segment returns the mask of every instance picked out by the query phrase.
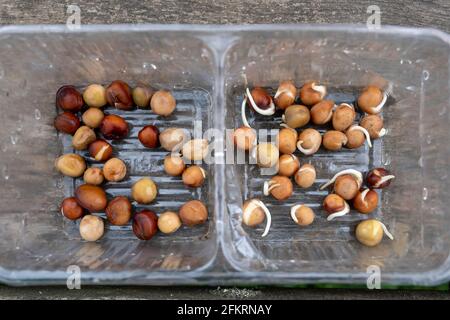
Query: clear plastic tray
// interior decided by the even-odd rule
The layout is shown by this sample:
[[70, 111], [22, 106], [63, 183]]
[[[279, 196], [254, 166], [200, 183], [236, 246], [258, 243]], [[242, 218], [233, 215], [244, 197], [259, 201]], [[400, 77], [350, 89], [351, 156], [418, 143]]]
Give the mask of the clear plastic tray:
[[[43, 284], [65, 284], [69, 265], [78, 265], [82, 272], [82, 284], [226, 284], [365, 283], [368, 276], [367, 266], [380, 266], [382, 284], [410, 284], [433, 285], [450, 280], [450, 217], [448, 192], [450, 148], [446, 142], [450, 136], [449, 37], [440, 31], [385, 27], [377, 31], [355, 26], [260, 25], [247, 26], [113, 25], [103, 26], [83, 26], [80, 30], [70, 31], [64, 26], [10, 26], [0, 28], [0, 146], [2, 152], [0, 158], [0, 282], [16, 285]], [[140, 175], [155, 177], [161, 192], [155, 203], [147, 206], [156, 210], [174, 209], [191, 197], [207, 202], [210, 214], [208, 224], [194, 229], [184, 228], [172, 236], [159, 235], [151, 241], [143, 242], [133, 238], [128, 227], [109, 231], [102, 240], [93, 244], [80, 241], [75, 224], [63, 219], [57, 210], [61, 200], [73, 191], [74, 180], [61, 177], [53, 168], [54, 159], [64, 151], [70, 150], [68, 137], [57, 134], [52, 124], [55, 115], [54, 94], [62, 84], [108, 83], [117, 78], [128, 82], [149, 81], [156, 87], [172, 89], [179, 103], [177, 113], [166, 121], [142, 110], [125, 114], [136, 132], [141, 125], [154, 123], [161, 127], [180, 126], [192, 130], [196, 120], [203, 119], [203, 128], [232, 129], [240, 124], [240, 104], [243, 94], [243, 72], [250, 84], [275, 88], [281, 79], [293, 79], [298, 85], [309, 79], [317, 79], [329, 85], [331, 95], [338, 101], [352, 101], [358, 88], [374, 81], [392, 81], [393, 93], [383, 113], [388, 134], [371, 148], [333, 153], [322, 151], [311, 157], [301, 157], [301, 162], [313, 162], [318, 169], [318, 184], [342, 168], [352, 167], [362, 170], [375, 166], [389, 167], [397, 177], [392, 187], [382, 193], [381, 204], [375, 215], [387, 224], [396, 237], [395, 241], [384, 240], [377, 248], [365, 248], [356, 242], [352, 234], [356, 221], [365, 218], [354, 213], [337, 222], [327, 223], [319, 206], [324, 194], [314, 188], [306, 191], [297, 189], [290, 200], [276, 206], [268, 199], [273, 208], [274, 223], [268, 237], [260, 238], [261, 229], [251, 230], [240, 226], [241, 202], [249, 196], [260, 196], [263, 179], [255, 166], [216, 163], [208, 167], [208, 183], [199, 190], [186, 190], [178, 179], [164, 177], [161, 165], [163, 152], [144, 150], [134, 139], [115, 143], [115, 152], [126, 160], [131, 173], [124, 182], [106, 185], [107, 195], [128, 194], [128, 186]], [[304, 201], [316, 208], [317, 220], [310, 228], [300, 229], [289, 221], [288, 208], [295, 201]], [[269, 127], [269, 123], [260, 118], [255, 124], [259, 127]], [[218, 161], [225, 154], [216, 151]]]

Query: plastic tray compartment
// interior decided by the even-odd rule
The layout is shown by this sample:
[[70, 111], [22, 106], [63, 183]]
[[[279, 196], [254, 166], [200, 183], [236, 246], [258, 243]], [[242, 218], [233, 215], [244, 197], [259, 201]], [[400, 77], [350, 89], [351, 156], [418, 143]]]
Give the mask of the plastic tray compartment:
[[[329, 86], [328, 97], [336, 101], [353, 103], [361, 87], [373, 83], [384, 86], [391, 82], [394, 90], [382, 114], [388, 133], [382, 140], [376, 140], [372, 149], [365, 146], [356, 150], [343, 149], [339, 152], [329, 152], [323, 149], [311, 157], [298, 154], [302, 163], [315, 164], [318, 179], [311, 188], [304, 190], [294, 186], [294, 195], [283, 203], [262, 194], [263, 181], [271, 177], [262, 175], [257, 165], [228, 165], [226, 169], [228, 227], [224, 236], [229, 246], [224, 246], [225, 255], [236, 269], [261, 276], [289, 279], [305, 282], [332, 282], [365, 283], [369, 275], [380, 267], [382, 283], [436, 283], [449, 277], [449, 202], [446, 189], [449, 181], [449, 147], [446, 142], [449, 136], [449, 47], [446, 41], [432, 35], [413, 32], [379, 32], [321, 29], [285, 29], [287, 30], [242, 32], [228, 49], [224, 58], [224, 67], [227, 129], [242, 126], [240, 107], [244, 90], [244, 73], [250, 86], [262, 86], [276, 89], [280, 80], [293, 79], [297, 85], [315, 79]], [[354, 239], [354, 230], [357, 222], [368, 217], [354, 212], [328, 223], [321, 204], [328, 191], [319, 191], [319, 186], [341, 169], [353, 168], [362, 171], [379, 166], [389, 168], [397, 177], [391, 187], [382, 191], [378, 210], [369, 216], [381, 219], [395, 235], [395, 242], [386, 238], [375, 248], [364, 247]], [[261, 238], [263, 227], [253, 230], [241, 226], [242, 201], [254, 197], [262, 199], [272, 212], [272, 229], [266, 237]], [[300, 228], [289, 218], [290, 207], [299, 203], [310, 205], [316, 211], [316, 219], [311, 226]], [[276, 129], [276, 123], [281, 123], [279, 114], [275, 114], [275, 120], [247, 111], [254, 128]]]
[[[213, 126], [212, 100], [214, 96], [213, 86], [217, 71], [213, 55], [201, 40], [183, 32], [125, 32], [118, 30], [111, 32], [106, 28], [99, 32], [71, 32], [62, 27], [59, 32], [36, 32], [28, 30], [22, 33], [1, 35], [0, 83], [2, 100], [1, 105], [1, 160], [0, 261], [2, 279], [12, 284], [59, 282], [67, 277], [66, 269], [73, 264], [81, 268], [84, 283], [104, 281], [122, 283], [129, 281], [139, 284], [143, 281], [168, 284], [175, 278], [190, 279], [185, 273], [195, 274], [209, 265], [217, 254], [218, 242], [216, 223], [214, 170], [208, 168], [207, 183], [200, 189], [185, 188], [180, 178], [167, 177], [163, 169], [163, 157], [168, 153], [161, 148], [154, 150], [144, 148], [137, 139], [137, 134], [144, 125], [155, 124], [162, 130], [168, 127], [188, 128], [192, 135], [195, 121], [202, 121], [203, 130]], [[154, 203], [144, 206], [132, 203], [135, 209], [149, 208], [159, 213], [168, 210], [177, 210], [187, 200], [199, 199], [208, 204], [209, 219], [207, 224], [196, 228], [183, 228], [171, 236], [158, 235], [150, 242], [137, 241], [131, 230], [131, 226], [119, 227], [109, 226], [102, 241], [87, 243], [80, 239], [77, 223], [64, 219], [59, 212], [59, 205], [64, 197], [73, 195], [73, 189], [82, 181], [60, 176], [54, 169], [54, 159], [62, 153], [73, 152], [70, 136], [57, 133], [53, 126], [53, 120], [58, 111], [55, 107], [55, 92], [62, 84], [74, 84], [82, 87], [92, 83], [101, 83], [106, 85], [114, 79], [121, 79], [133, 85], [139, 81], [151, 82], [154, 87], [171, 89], [177, 101], [177, 111], [168, 118], [159, 117], [147, 110], [123, 112], [107, 107], [106, 113], [120, 113], [130, 124], [130, 138], [112, 142], [115, 154], [126, 162], [129, 171], [124, 181], [104, 184], [109, 198], [119, 195], [129, 196], [132, 183], [144, 176], [152, 177], [158, 185], [159, 195]], [[99, 166], [90, 159], [88, 165]]]
[[[82, 284], [275, 284], [333, 282], [366, 283], [368, 265], [380, 266], [382, 284], [436, 284], [450, 279], [450, 201], [448, 196], [450, 148], [446, 142], [450, 136], [449, 41], [447, 35], [437, 31], [387, 27], [377, 31], [353, 26], [314, 26], [280, 25], [245, 26], [112, 25], [108, 26], [83, 26], [80, 30], [70, 31], [64, 26], [12, 26], [0, 29], [0, 282], [17, 285], [66, 283], [68, 266], [78, 265], [82, 273]], [[318, 170], [318, 183], [307, 191], [296, 189], [293, 198], [281, 204], [267, 198], [273, 214], [273, 225], [268, 237], [260, 238], [261, 229], [251, 230], [241, 227], [241, 202], [248, 197], [260, 197], [263, 179], [254, 165], [216, 164], [209, 165], [207, 183], [201, 190], [187, 190], [179, 180], [162, 174], [162, 150], [145, 150], [135, 138], [114, 142], [115, 153], [126, 161], [130, 173], [125, 182], [106, 184], [107, 195], [129, 194], [129, 185], [141, 176], [150, 176], [158, 182], [160, 195], [149, 207], [160, 213], [164, 210], [177, 209], [183, 201], [194, 198], [206, 201], [210, 213], [207, 225], [192, 229], [185, 228], [170, 236], [160, 235], [146, 243], [134, 238], [128, 226], [108, 231], [102, 241], [87, 243], [80, 240], [75, 223], [65, 220], [57, 210], [61, 200], [73, 192], [74, 181], [57, 174], [53, 164], [57, 156], [71, 150], [69, 137], [57, 134], [53, 127], [53, 119], [57, 112], [54, 102], [55, 91], [65, 83], [83, 87], [90, 83], [106, 83], [119, 78], [133, 85], [140, 81], [148, 81], [157, 88], [170, 88], [179, 102], [176, 114], [165, 120], [141, 109], [125, 114], [132, 127], [132, 138], [144, 124], [155, 124], [161, 127], [180, 126], [193, 131], [196, 120], [203, 119], [202, 128], [232, 129], [240, 125], [240, 105], [244, 91], [243, 72], [250, 84], [276, 88], [280, 79], [292, 79], [299, 85], [309, 79], [316, 79], [329, 85], [331, 96], [338, 101], [354, 101], [357, 90], [368, 83], [393, 84], [393, 93], [383, 114], [388, 134], [371, 148], [331, 153], [322, 150], [312, 157], [301, 157], [301, 161], [314, 163]], [[375, 166], [386, 166], [398, 176], [392, 186], [381, 193], [381, 204], [374, 216], [383, 220], [396, 237], [395, 241], [384, 240], [377, 248], [365, 248], [356, 242], [352, 233], [357, 221], [366, 217], [354, 213], [334, 222], [326, 223], [320, 204], [325, 194], [317, 190], [318, 185], [338, 170], [350, 167], [365, 170]], [[289, 206], [295, 202], [306, 202], [315, 208], [317, 219], [309, 228], [299, 229], [289, 219]], [[272, 128], [275, 122], [249, 115], [256, 128]], [[225, 154], [219, 150], [216, 155], [219, 159]]]

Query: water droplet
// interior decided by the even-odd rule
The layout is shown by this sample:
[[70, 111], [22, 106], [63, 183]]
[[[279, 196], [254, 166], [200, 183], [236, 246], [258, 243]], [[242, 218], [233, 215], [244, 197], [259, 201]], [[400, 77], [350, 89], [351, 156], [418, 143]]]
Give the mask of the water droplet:
[[422, 196], [424, 201], [428, 199], [428, 190], [425, 186], [423, 189]]
[[204, 48], [202, 49], [201, 58], [206, 59], [208, 58], [209, 54], [208, 50]]
[[96, 56], [95, 61], [100, 61], [100, 59], [101, 58], [97, 57]]
[[246, 70], [246, 66], [242, 66], [242, 68], [241, 69], [245, 71]]
[[423, 165], [423, 159], [421, 156], [418, 161], [419, 168], [420, 166], [422, 169]]
[[427, 70], [423, 70], [422, 74], [423, 80], [428, 80], [430, 75], [429, 71]]
[[404, 60], [402, 58], [400, 61], [401, 66], [404, 62]]
[[49, 69], [53, 69], [53, 64], [49, 64]]
[[36, 120], [40, 120], [41, 118], [41, 113], [39, 109], [35, 109], [34, 114]]
[[155, 64], [151, 63], [150, 66], [152, 69], [157, 70], [157, 66]]
[[426, 138], [426, 142], [427, 144], [431, 144], [432, 140], [432, 139], [431, 135], [427, 135]]
[[3, 165], [2, 171], [2, 175], [5, 180], [9, 180], [9, 178], [8, 169], [6, 165], [4, 167]]
[[19, 138], [18, 137], [18, 136], [14, 134], [10, 136], [10, 138], [11, 144], [16, 145], [16, 142], [17, 144]]
[[416, 91], [416, 86], [410, 85], [412, 86], [408, 86], [405, 88], [409, 91]]

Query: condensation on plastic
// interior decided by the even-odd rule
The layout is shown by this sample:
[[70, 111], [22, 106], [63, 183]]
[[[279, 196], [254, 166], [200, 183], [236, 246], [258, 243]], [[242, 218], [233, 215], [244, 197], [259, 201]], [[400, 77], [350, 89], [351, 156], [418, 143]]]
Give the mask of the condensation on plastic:
[[[207, 26], [115, 25], [111, 26], [85, 26], [73, 32], [62, 26], [0, 27], [0, 106], [1, 110], [0, 161], [0, 281], [16, 285], [65, 283], [69, 265], [78, 265], [82, 272], [82, 284], [227, 284], [366, 283], [369, 266], [380, 266], [382, 284], [414, 284], [431, 285], [450, 280], [450, 216], [447, 192], [450, 154], [448, 144], [449, 130], [449, 37], [438, 31], [389, 27], [373, 30], [352, 26]], [[281, 79], [293, 79], [298, 86], [306, 80], [316, 79], [330, 86], [330, 96], [337, 101], [353, 101], [358, 88], [374, 82], [384, 86], [388, 81], [393, 83], [393, 93], [383, 114], [388, 134], [369, 150], [367, 146], [355, 151], [346, 150], [336, 153], [322, 151], [310, 157], [300, 156], [302, 162], [310, 162], [317, 167], [318, 182], [307, 191], [296, 188], [292, 198], [280, 204], [269, 198], [264, 198], [273, 212], [273, 225], [267, 237], [261, 238], [261, 229], [252, 230], [241, 226], [241, 204], [248, 197], [260, 197], [264, 178], [254, 165], [213, 164], [208, 167], [208, 184], [199, 190], [186, 190], [178, 179], [164, 176], [161, 164], [163, 152], [143, 149], [134, 138], [114, 143], [115, 151], [126, 160], [130, 174], [124, 182], [107, 185], [108, 197], [129, 193], [129, 185], [140, 176], [150, 176], [157, 181], [161, 194], [156, 203], [148, 206], [158, 212], [176, 208], [189, 198], [199, 198], [207, 203], [210, 212], [208, 224], [203, 227], [182, 230], [171, 236], [158, 235], [153, 241], [143, 242], [133, 238], [128, 227], [108, 231], [103, 240], [92, 244], [80, 241], [75, 224], [62, 218], [58, 211], [59, 202], [73, 191], [73, 180], [61, 177], [54, 169], [54, 159], [69, 148], [70, 139], [55, 132], [52, 123], [55, 115], [54, 94], [62, 84], [108, 83], [116, 78], [131, 82], [148, 81], [158, 88], [172, 89], [179, 104], [178, 112], [167, 121], [141, 110], [125, 113], [135, 134], [144, 124], [156, 124], [162, 127], [181, 126], [192, 131], [195, 119], [203, 118], [203, 128], [230, 129], [240, 125], [240, 105], [244, 91], [243, 72], [250, 84], [275, 88]], [[380, 206], [374, 216], [384, 221], [396, 238], [393, 242], [386, 238], [377, 248], [366, 248], [357, 243], [353, 234], [355, 223], [367, 217], [353, 213], [337, 221], [326, 222], [320, 204], [326, 192], [318, 191], [317, 186], [339, 170], [350, 167], [364, 171], [374, 166], [384, 166], [396, 173], [396, 179], [389, 189], [382, 190]], [[316, 211], [316, 221], [309, 228], [299, 228], [289, 220], [289, 206], [299, 202], [310, 204]], [[279, 121], [279, 114], [271, 121], [249, 113], [250, 121], [258, 128], [270, 128]]]

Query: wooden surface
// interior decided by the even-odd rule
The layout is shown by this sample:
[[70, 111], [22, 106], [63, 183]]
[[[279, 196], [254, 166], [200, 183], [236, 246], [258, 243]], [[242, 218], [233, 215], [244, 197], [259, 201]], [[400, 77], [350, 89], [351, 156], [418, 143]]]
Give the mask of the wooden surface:
[[[345, 1], [319, 0], [305, 2], [282, 0], [252, 0], [248, 1], [226, 0], [213, 1], [209, 0], [186, 1], [172, 0], [146, 1], [133, 0], [123, 1], [57, 1], [40, 0], [20, 1], [0, 0], [0, 24], [64, 24], [67, 18], [67, 5], [77, 3], [81, 10], [81, 24], [143, 23], [247, 24], [258, 23], [350, 23], [365, 24], [368, 17], [367, 6], [377, 4], [381, 10], [381, 24], [436, 28], [450, 33], [450, 1], [446, 0], [418, 1], [364, 0]], [[68, 290], [64, 288], [47, 287], [23, 288], [10, 288], [0, 285], [0, 299], [42, 299], [46, 298], [81, 299], [141, 299], [187, 299], [191, 298], [210, 299], [224, 298], [239, 299], [249, 298], [258, 299], [300, 298], [307, 299], [335, 298], [353, 299], [357, 298], [420, 299], [450, 298], [447, 292], [427, 291], [374, 291], [339, 289], [289, 289], [275, 288], [253, 289], [218, 288], [194, 288], [178, 287], [172, 288], [144, 287], [93, 287], [80, 290]]]
[[291, 23], [358, 23], [365, 24], [369, 15], [367, 11], [368, 6], [375, 4], [381, 8], [381, 24], [437, 28], [450, 33], [450, 23], [448, 18], [450, 11], [450, 1], [446, 0], [408, 1], [376, 0], [357, 0], [347, 1], [325, 0], [316, 0], [307, 2], [283, 0], [251, 0], [247, 1], [229, 0], [197, 0], [193, 1], [179, 0], [168, 0], [146, 1], [135, 0], [121, 1], [97, 1], [93, 0], [83, 1], [54, 1], [42, 0], [20, 1], [0, 0], [0, 24], [56, 24], [65, 23], [67, 18], [67, 5], [77, 3], [81, 10], [81, 22], [86, 24], [111, 23], [191, 23], [202, 24], [209, 23], [214, 24]]

